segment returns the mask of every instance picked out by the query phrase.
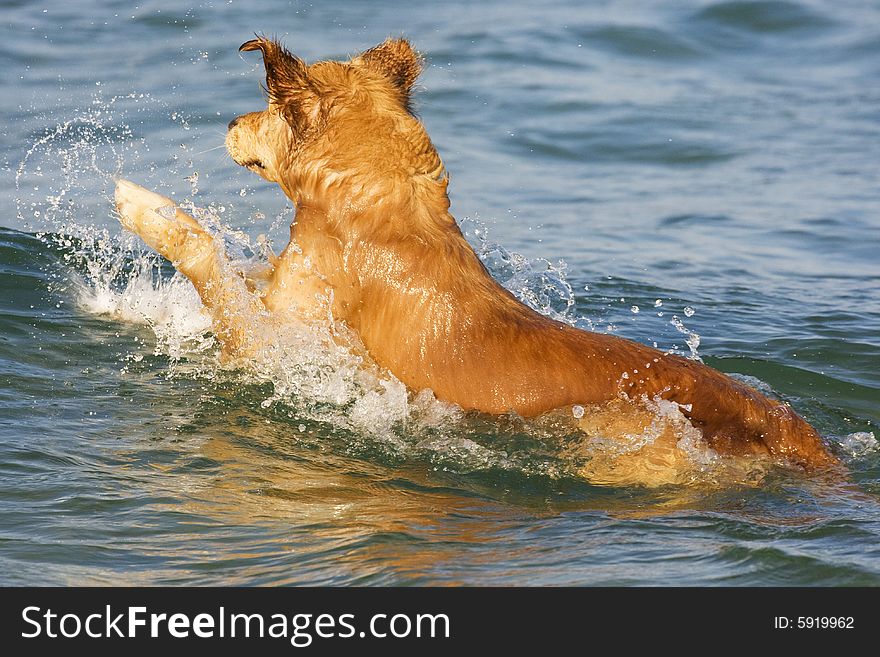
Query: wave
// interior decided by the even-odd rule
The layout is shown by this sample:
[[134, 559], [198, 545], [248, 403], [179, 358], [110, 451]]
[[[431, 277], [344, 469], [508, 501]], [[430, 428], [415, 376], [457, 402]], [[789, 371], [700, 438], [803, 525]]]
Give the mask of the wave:
[[695, 13], [693, 20], [710, 22], [726, 27], [756, 33], [776, 33], [831, 26], [833, 22], [829, 17], [809, 8], [802, 3], [791, 2], [784, 0], [734, 0], [711, 4]]

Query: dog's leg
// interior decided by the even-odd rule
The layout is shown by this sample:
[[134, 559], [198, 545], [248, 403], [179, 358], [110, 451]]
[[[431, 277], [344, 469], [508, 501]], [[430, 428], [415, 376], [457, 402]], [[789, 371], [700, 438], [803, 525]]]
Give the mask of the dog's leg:
[[332, 319], [334, 300], [328, 284], [315, 270], [314, 264], [306, 257], [292, 240], [274, 263], [274, 270], [263, 297], [263, 302], [268, 311], [283, 321], [292, 319], [301, 321], [324, 320]]
[[[579, 429], [590, 439], [599, 439], [599, 443], [577, 441], [567, 448], [567, 455], [587, 457], [579, 473], [594, 484], [658, 486], [686, 481], [693, 466], [685, 451], [678, 446], [678, 441], [685, 435], [679, 422], [672, 418], [659, 417], [647, 407], [618, 398], [604, 404], [590, 406], [577, 422]], [[613, 441], [611, 446], [601, 441]]]
[[120, 180], [116, 185], [115, 200], [121, 223], [141, 237], [145, 243], [165, 257], [192, 282], [206, 307], [211, 310], [215, 323], [215, 333], [227, 353], [239, 351], [256, 338], [255, 325], [263, 308], [258, 298], [248, 290], [243, 276], [233, 270], [223, 250], [195, 219], [178, 208], [174, 201], [128, 181]]

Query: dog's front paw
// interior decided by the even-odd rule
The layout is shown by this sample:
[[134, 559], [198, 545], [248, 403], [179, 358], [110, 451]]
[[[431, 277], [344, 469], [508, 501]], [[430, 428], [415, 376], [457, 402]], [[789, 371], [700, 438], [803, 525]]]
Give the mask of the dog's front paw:
[[175, 218], [177, 207], [173, 200], [151, 191], [127, 180], [119, 180], [116, 185], [115, 192], [115, 202], [121, 222], [125, 227], [139, 233], [142, 225], [146, 222], [158, 218], [150, 216], [154, 213], [159, 215], [159, 219], [171, 220]]
[[195, 219], [178, 208], [177, 204], [171, 199], [126, 180], [119, 180], [116, 185], [115, 192], [115, 203], [123, 225], [136, 232], [141, 233], [140, 227], [146, 222], [163, 220], [167, 222], [175, 222], [190, 230], [198, 232], [204, 231]]
[[196, 220], [178, 208], [173, 200], [144, 188], [127, 180], [118, 180], [115, 191], [115, 202], [121, 223], [127, 228], [138, 234], [146, 244], [173, 262], [190, 260], [203, 255], [211, 241], [209, 237]]

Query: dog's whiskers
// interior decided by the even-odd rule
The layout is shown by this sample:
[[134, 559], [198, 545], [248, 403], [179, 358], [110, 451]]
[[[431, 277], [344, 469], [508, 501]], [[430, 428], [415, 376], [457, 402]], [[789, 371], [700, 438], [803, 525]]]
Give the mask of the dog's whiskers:
[[192, 154], [195, 155], [201, 155], [208, 152], [214, 151], [218, 149], [226, 147], [225, 146], [225, 144], [222, 144], [217, 146]]

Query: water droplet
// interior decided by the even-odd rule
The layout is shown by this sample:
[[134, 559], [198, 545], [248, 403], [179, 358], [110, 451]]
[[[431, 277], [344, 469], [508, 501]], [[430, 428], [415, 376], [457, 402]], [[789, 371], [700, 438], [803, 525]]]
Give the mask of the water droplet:
[[189, 176], [187, 176], [183, 179], [190, 183], [191, 187], [191, 193], [194, 197], [198, 192], [198, 188], [197, 186], [199, 178], [199, 171], [195, 171]]
[[686, 327], [677, 315], [674, 314], [670, 322], [678, 331], [686, 336], [686, 340], [685, 341], [690, 351], [689, 357], [694, 360], [701, 360], [698, 353], [698, 348], [700, 344], [700, 336]]
[[683, 312], [686, 317], [692, 317], [695, 313], [696, 312], [694, 308], [690, 306], [686, 306], [685, 308], [684, 306]]
[[580, 419], [584, 416], [585, 410], [583, 406], [579, 405], [574, 405], [572, 408], [572, 413], [575, 418]]
[[640, 311], [640, 309], [638, 305], [632, 305], [630, 309], [633, 314], [638, 314]]

